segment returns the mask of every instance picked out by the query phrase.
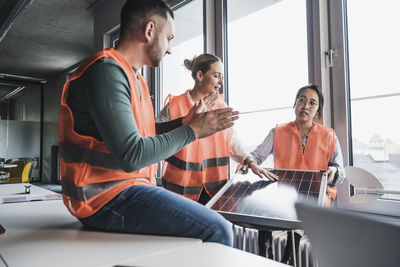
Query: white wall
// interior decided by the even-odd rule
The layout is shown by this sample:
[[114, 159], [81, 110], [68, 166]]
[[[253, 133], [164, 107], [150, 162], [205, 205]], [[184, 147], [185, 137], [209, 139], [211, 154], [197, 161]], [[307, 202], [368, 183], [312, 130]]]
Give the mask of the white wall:
[[30, 157], [39, 158], [40, 148], [40, 122], [16, 121], [12, 121], [0, 120], [0, 158], [23, 158]]

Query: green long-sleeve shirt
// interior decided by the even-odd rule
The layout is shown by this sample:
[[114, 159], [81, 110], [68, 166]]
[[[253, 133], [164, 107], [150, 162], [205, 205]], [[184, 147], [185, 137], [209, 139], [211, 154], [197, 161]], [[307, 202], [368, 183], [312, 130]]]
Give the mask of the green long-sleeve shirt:
[[157, 133], [166, 132], [159, 135], [144, 138], [140, 137], [131, 106], [131, 97], [128, 79], [121, 67], [114, 60], [107, 58], [102, 58], [89, 67], [82, 76], [71, 82], [67, 99], [67, 103], [72, 111], [75, 123], [73, 128], [77, 133], [88, 136], [104, 141], [115, 160], [120, 163], [120, 167], [127, 172], [137, 170], [171, 156], [195, 139], [195, 134], [189, 126], [182, 126], [181, 119], [161, 124], [156, 124]]

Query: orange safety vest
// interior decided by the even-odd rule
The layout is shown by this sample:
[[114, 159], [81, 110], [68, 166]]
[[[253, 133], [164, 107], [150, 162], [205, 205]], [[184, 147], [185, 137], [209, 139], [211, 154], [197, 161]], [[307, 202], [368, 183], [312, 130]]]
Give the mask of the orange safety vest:
[[[305, 147], [303, 152], [301, 141], [295, 122], [290, 122], [283, 125], [277, 125], [275, 129], [274, 144], [275, 157], [274, 162], [274, 168], [291, 169], [314, 170], [321, 170], [325, 171], [328, 167], [329, 161], [335, 149], [335, 133], [333, 129], [325, 127], [318, 123], [314, 123], [309, 133]], [[327, 194], [325, 198], [325, 206], [330, 205], [330, 198], [336, 199], [336, 187], [327, 188]]]
[[157, 169], [157, 164], [152, 165], [129, 173], [122, 170], [119, 163], [114, 160], [104, 142], [90, 136], [82, 135], [74, 131], [74, 120], [72, 112], [67, 103], [67, 99], [70, 82], [80, 77], [93, 63], [102, 58], [110, 58], [117, 62], [128, 78], [131, 91], [131, 104], [136, 123], [141, 137], [155, 136], [155, 126], [153, 108], [146, 82], [143, 76], [139, 75], [140, 83], [142, 89], [140, 98], [135, 74], [132, 67], [126, 59], [114, 49], [106, 49], [87, 58], [64, 85], [61, 102], [59, 121], [58, 136], [60, 148], [60, 170], [64, 204], [75, 217], [82, 218], [87, 217], [95, 213], [123, 190], [134, 185], [142, 184], [151, 185]]
[[[227, 129], [205, 138], [197, 139], [166, 160], [167, 164], [163, 178], [163, 187], [193, 200], [198, 201], [203, 187], [210, 196], [214, 196], [223, 185], [227, 182], [228, 176], [228, 167], [230, 151], [230, 144], [232, 133], [232, 129]], [[193, 105], [187, 96], [188, 90], [184, 94], [173, 97], [169, 96], [169, 112], [171, 120], [184, 116], [190, 111]], [[216, 103], [213, 109], [224, 108], [226, 105], [221, 94], [219, 95]]]

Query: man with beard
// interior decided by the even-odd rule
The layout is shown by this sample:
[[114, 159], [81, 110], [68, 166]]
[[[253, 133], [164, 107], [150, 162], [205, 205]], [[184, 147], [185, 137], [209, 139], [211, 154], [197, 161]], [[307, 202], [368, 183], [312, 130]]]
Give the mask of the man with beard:
[[[122, 8], [121, 17], [120, 39], [116, 49], [106, 49], [87, 58], [66, 83], [63, 90], [59, 124], [60, 162], [64, 204], [85, 226], [100, 230], [144, 234], [164, 235], [199, 238], [206, 242], [216, 242], [232, 246], [233, 236], [230, 223], [217, 213], [193, 201], [159, 187], [155, 186], [154, 178], [157, 170], [157, 162], [169, 157], [197, 138], [203, 138], [230, 127], [237, 118], [237, 112], [227, 108], [204, 112], [207, 108], [204, 100], [194, 107], [186, 117], [155, 125], [153, 109], [146, 81], [137, 71], [145, 65], [157, 68], [164, 55], [171, 53], [170, 42], [174, 36], [173, 12], [163, 0], [128, 0]], [[211, 97], [206, 102], [211, 105], [216, 100]]]

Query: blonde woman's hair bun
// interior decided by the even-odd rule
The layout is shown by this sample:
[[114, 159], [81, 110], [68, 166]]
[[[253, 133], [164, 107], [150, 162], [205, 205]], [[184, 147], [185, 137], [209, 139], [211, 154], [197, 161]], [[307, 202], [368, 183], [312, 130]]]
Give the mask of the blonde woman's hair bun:
[[208, 54], [204, 53], [206, 54], [201, 54], [197, 56], [194, 56], [191, 60], [189, 59], [185, 59], [184, 62], [185, 67], [192, 72], [191, 75], [194, 80], [196, 80], [196, 74], [199, 70], [200, 71], [204, 74], [211, 68], [211, 64], [215, 63], [215, 62], [219, 61], [223, 62], [216, 56], [211, 54]]
[[192, 71], [194, 60], [195, 59], [189, 60], [191, 59], [185, 59], [184, 62], [184, 64], [186, 68], [187, 69], [191, 71]]

